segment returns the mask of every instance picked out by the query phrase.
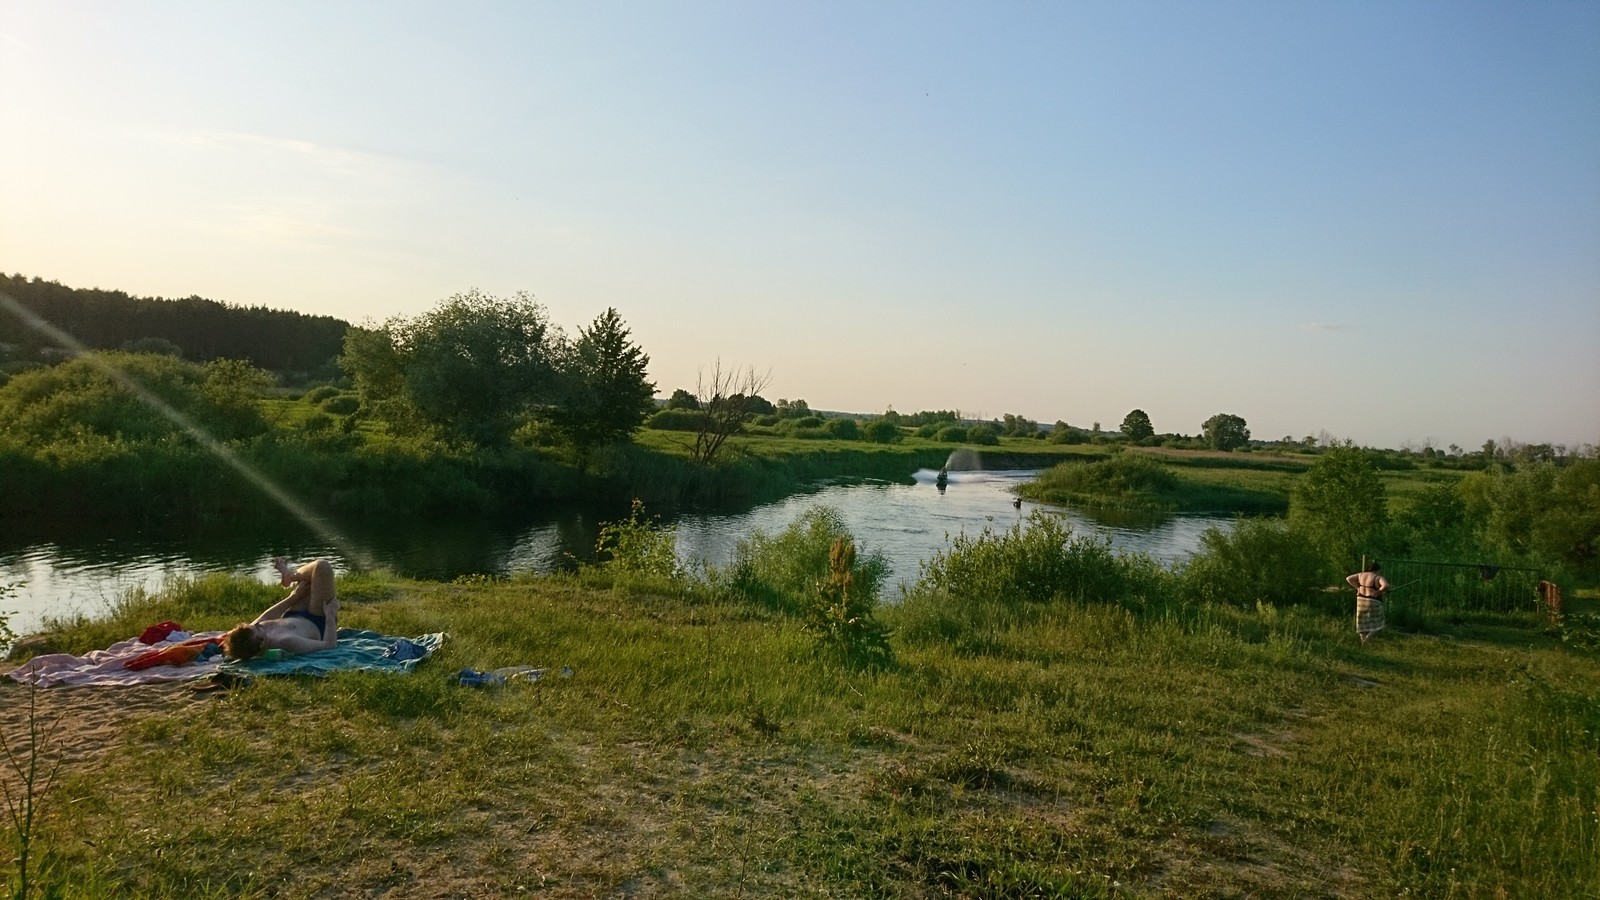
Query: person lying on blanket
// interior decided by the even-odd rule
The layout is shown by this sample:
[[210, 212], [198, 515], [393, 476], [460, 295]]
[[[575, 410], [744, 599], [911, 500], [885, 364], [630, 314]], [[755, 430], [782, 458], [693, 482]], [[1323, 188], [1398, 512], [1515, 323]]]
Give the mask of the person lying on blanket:
[[272, 561], [280, 576], [281, 585], [292, 588], [289, 595], [263, 612], [252, 623], [239, 625], [225, 634], [222, 641], [225, 654], [231, 659], [249, 660], [275, 648], [295, 655], [336, 647], [338, 601], [335, 595], [333, 569], [326, 559], [316, 559], [292, 569], [285, 557], [277, 557]]

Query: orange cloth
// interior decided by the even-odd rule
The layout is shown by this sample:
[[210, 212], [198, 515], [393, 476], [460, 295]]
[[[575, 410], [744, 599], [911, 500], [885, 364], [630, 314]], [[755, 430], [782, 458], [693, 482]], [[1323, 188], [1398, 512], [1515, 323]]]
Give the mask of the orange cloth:
[[128, 670], [141, 670], [160, 665], [185, 665], [197, 659], [204, 650], [204, 642], [192, 642], [154, 650], [141, 654], [125, 663], [124, 668]]

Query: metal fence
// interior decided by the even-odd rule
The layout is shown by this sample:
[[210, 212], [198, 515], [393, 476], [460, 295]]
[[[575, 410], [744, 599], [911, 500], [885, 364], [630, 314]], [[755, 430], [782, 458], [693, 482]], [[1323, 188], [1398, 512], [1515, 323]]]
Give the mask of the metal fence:
[[1543, 595], [1539, 586], [1544, 576], [1536, 569], [1473, 563], [1453, 563], [1392, 559], [1380, 559], [1383, 574], [1392, 586], [1390, 595], [1394, 602], [1420, 612], [1440, 612], [1470, 610], [1516, 611], [1540, 609]]

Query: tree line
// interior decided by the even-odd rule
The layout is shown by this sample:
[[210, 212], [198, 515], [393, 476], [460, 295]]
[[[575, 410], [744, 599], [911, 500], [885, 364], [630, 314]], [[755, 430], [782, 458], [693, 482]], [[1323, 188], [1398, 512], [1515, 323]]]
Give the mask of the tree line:
[[[36, 277], [0, 274], [0, 290], [26, 310], [64, 331], [88, 349], [162, 352], [199, 364], [218, 359], [240, 359], [260, 368], [307, 381], [337, 377], [336, 362], [351, 324], [336, 318], [261, 307], [243, 307], [194, 296], [178, 299], [135, 297], [121, 291], [73, 288]], [[14, 372], [57, 359], [62, 351], [51, 337], [28, 326], [17, 313], [0, 303], [0, 371]]]

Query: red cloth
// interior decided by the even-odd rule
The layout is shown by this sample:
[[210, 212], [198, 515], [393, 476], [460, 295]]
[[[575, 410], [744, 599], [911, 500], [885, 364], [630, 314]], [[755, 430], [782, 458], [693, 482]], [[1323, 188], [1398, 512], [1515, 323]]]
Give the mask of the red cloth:
[[165, 621], [149, 627], [143, 631], [139, 637], [139, 641], [144, 644], [154, 644], [165, 640], [172, 632], [182, 630], [182, 626], [172, 621]]
[[176, 645], [146, 652], [126, 662], [124, 668], [136, 671], [160, 665], [184, 665], [193, 661], [201, 655], [205, 645], [199, 641]]

